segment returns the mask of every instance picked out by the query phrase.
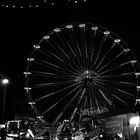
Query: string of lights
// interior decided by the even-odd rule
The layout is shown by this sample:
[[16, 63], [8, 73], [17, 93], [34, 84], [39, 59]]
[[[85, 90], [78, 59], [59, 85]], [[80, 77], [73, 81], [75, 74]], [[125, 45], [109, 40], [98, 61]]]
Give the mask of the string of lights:
[[84, 4], [89, 0], [62, 0], [58, 2], [59, 1], [53, 0], [17, 0], [19, 1], [15, 0], [3, 0], [0, 2], [0, 6], [3, 8], [22, 8], [20, 9], [25, 8], [40, 8], [59, 6], [65, 6], [63, 7], [68, 6], [75, 5], [79, 5], [79, 6]]

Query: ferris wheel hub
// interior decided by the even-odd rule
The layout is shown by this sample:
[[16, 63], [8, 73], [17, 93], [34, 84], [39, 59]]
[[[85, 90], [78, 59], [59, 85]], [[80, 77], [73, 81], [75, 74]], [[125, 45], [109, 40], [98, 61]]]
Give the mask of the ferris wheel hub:
[[83, 85], [84, 84], [85, 85], [89, 85], [93, 82], [94, 82], [97, 76], [97, 73], [93, 71], [89, 70], [87, 70], [85, 71], [78, 76], [76, 77], [75, 81], [81, 83]]

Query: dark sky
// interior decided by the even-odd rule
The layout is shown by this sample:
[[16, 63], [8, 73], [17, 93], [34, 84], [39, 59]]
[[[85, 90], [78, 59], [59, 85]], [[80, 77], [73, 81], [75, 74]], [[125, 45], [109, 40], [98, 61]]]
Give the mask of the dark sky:
[[[26, 68], [26, 58], [30, 56], [33, 47], [32, 46], [38, 42], [41, 38], [51, 30], [57, 26], [68, 23], [75, 22], [90, 22], [97, 25], [100, 25], [110, 30], [115, 33], [126, 42], [131, 49], [135, 54], [140, 61], [139, 47], [140, 33], [139, 35], [140, 28], [139, 21], [140, 13], [137, 9], [136, 3], [129, 3], [123, 4], [118, 2], [116, 3], [103, 3], [99, 1], [99, 3], [94, 2], [82, 7], [76, 7], [66, 8], [59, 6], [43, 9], [2, 9], [0, 17], [0, 73], [7, 76], [10, 80], [10, 83], [7, 88], [6, 109], [6, 119], [14, 119], [15, 112], [19, 111], [24, 100], [27, 100], [24, 89], [24, 77], [23, 73]], [[2, 99], [2, 86], [1, 88], [0, 98]]]

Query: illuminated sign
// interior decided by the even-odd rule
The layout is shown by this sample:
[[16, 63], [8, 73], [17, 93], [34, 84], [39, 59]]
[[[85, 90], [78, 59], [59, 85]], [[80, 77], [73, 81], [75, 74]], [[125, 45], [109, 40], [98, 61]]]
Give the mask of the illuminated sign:
[[106, 134], [115, 134], [123, 132], [123, 119], [119, 118], [110, 118], [108, 119], [107, 119], [105, 123], [104, 128]]

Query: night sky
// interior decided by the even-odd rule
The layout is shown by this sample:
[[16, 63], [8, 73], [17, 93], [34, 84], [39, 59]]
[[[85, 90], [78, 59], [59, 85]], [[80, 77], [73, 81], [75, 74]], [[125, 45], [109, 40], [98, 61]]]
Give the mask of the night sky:
[[[73, 6], [65, 8], [65, 6], [60, 5], [47, 8], [39, 9], [41, 8], [35, 9], [9, 9], [3, 8], [0, 14], [0, 73], [6, 76], [10, 79], [10, 83], [7, 87], [6, 108], [6, 120], [10, 120], [14, 119], [14, 115], [20, 110], [23, 109], [23, 105], [27, 98], [25, 94], [24, 87], [24, 75], [23, 73], [26, 69], [27, 62], [26, 60], [30, 55], [33, 48], [33, 45], [37, 43], [41, 38], [51, 30], [57, 26], [68, 23], [75, 22], [90, 22], [97, 25], [100, 25], [110, 30], [115, 33], [126, 42], [131, 49], [135, 54], [139, 61], [140, 60], [139, 47], [140, 33], [139, 35], [140, 28], [139, 19], [140, 15], [136, 5], [136, 3], [123, 4], [118, 2], [116, 3], [101, 3], [103, 2], [95, 3], [96, 2], [85, 4], [85, 6]], [[1, 84], [0, 100], [0, 104], [2, 107], [2, 98], [3, 88]]]

